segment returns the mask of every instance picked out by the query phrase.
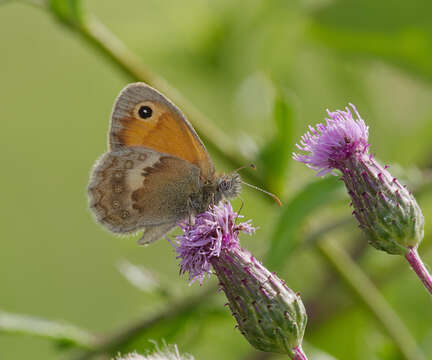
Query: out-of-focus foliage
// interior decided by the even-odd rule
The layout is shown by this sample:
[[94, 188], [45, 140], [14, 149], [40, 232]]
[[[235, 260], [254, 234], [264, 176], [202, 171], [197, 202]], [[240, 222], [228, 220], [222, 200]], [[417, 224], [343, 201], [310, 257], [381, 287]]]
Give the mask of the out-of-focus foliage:
[[336, 177], [328, 177], [308, 184], [304, 188], [297, 192], [295, 196], [286, 203], [274, 228], [274, 233], [271, 238], [270, 247], [267, 254], [267, 263], [272, 270], [281, 270], [281, 267], [286, 263], [286, 259], [291, 255], [292, 250], [298, 246], [301, 240], [300, 236], [305, 220], [321, 207], [328, 204], [336, 198], [341, 189], [341, 184]]
[[275, 133], [267, 144], [263, 145], [258, 157], [259, 167], [259, 171], [263, 173], [264, 183], [271, 189], [282, 196], [284, 191], [287, 174], [287, 170], [290, 163], [290, 159], [293, 141], [294, 110], [285, 95], [279, 91], [276, 95], [274, 101], [273, 114], [272, 114], [275, 124]]
[[74, 26], [78, 26], [82, 21], [83, 15], [82, 6], [82, 2], [79, 0], [49, 0], [47, 5], [52, 12], [55, 17], [67, 25]]
[[360, 2], [350, 0], [348, 1], [337, 1], [325, 8], [316, 11], [310, 32], [313, 38], [334, 49], [356, 55], [363, 55], [377, 57], [401, 67], [428, 81], [432, 81], [432, 70], [430, 65], [432, 61], [432, 24], [430, 20], [430, 2], [426, 0], [419, 0], [411, 3], [401, 0], [392, 1], [391, 3], [368, 0]]
[[[3, 1], [0, 10], [0, 120], [0, 158], [3, 169], [0, 184], [2, 189], [0, 273], [2, 311], [65, 321], [93, 333], [111, 333], [136, 320], [157, 313], [175, 296], [187, 296], [200, 290], [198, 284], [188, 287], [186, 279], [179, 279], [177, 261], [171, 245], [163, 240], [145, 248], [136, 246], [135, 237], [117, 238], [97, 227], [87, 209], [85, 190], [91, 165], [106, 149], [106, 134], [113, 100], [127, 80], [109, 60], [69, 29], [79, 25], [87, 15], [95, 15], [127, 45], [149, 69], [163, 76], [239, 145], [239, 149], [258, 164], [258, 174], [268, 190], [284, 195], [282, 210], [250, 189], [244, 188], [242, 214], [260, 228], [254, 237], [244, 238], [242, 243], [276, 269], [291, 287], [303, 294], [312, 314], [326, 305], [319, 302], [337, 298], [343, 306], [314, 324], [314, 315], [310, 316], [305, 348], [314, 360], [332, 357], [351, 360], [376, 359], [392, 360], [400, 358], [392, 342], [366, 310], [353, 301], [344, 287], [328, 275], [328, 266], [315, 254], [313, 246], [298, 247], [309, 233], [349, 215], [348, 199], [340, 201], [338, 178], [315, 179], [313, 171], [289, 159], [295, 143], [308, 125], [323, 121], [327, 108], [334, 110], [353, 102], [370, 126], [371, 150], [385, 162], [417, 167], [424, 171], [431, 167], [432, 109], [432, 2], [425, 0], [406, 1], [250, 0], [233, 1], [91, 0], [53, 0], [28, 2], [46, 4], [46, 10], [27, 6], [25, 2]], [[221, 293], [211, 299], [160, 323], [118, 350], [139, 352], [153, 347], [149, 339], [179, 344], [180, 349], [200, 359], [251, 359], [251, 348], [235, 328]], [[388, 302], [397, 311], [428, 358], [432, 358], [432, 315], [430, 298], [402, 260], [368, 248], [355, 254], [358, 262], [379, 286]], [[0, 359], [58, 359], [61, 350], [46, 339], [0, 333]], [[115, 267], [122, 258], [150, 269], [171, 289], [149, 296], [129, 285]], [[420, 201], [426, 220], [426, 235], [420, 250], [426, 263], [432, 264], [430, 217], [432, 213], [432, 195], [425, 190]], [[357, 227], [349, 225], [331, 234], [348, 249], [356, 248], [360, 233]], [[219, 171], [233, 171], [212, 153]], [[325, 285], [325, 297], [315, 293]], [[241, 208], [241, 200], [235, 200], [234, 207]], [[295, 247], [297, 256], [289, 256]]]

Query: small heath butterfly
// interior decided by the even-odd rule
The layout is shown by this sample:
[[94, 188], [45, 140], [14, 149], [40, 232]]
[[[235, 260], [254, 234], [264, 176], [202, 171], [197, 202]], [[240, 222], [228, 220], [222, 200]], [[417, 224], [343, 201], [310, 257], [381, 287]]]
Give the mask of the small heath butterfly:
[[116, 99], [113, 109], [108, 137], [108, 151], [99, 158], [92, 170], [88, 187], [89, 205], [98, 222], [114, 233], [131, 233], [143, 230], [139, 244], [147, 244], [160, 238], [175, 227], [177, 223], [207, 210], [211, 204], [215, 204], [224, 198], [231, 198], [240, 194], [242, 181], [236, 171], [231, 175], [216, 176], [213, 163], [201, 140], [191, 125], [179, 109], [164, 96], [156, 90], [143, 83], [134, 83], [125, 87]]

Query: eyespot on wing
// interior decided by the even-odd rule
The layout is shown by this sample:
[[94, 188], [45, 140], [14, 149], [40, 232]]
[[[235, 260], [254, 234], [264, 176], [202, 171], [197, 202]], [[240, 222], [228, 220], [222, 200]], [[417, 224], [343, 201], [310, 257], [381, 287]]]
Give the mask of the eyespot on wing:
[[124, 88], [119, 95], [114, 105], [109, 136], [110, 149], [115, 150], [127, 147], [145, 147], [162, 153], [176, 156], [197, 166], [201, 169], [201, 176], [206, 180], [214, 177], [214, 167], [205, 147], [193, 128], [179, 109], [163, 95], [156, 90], [143, 83], [133, 83]]

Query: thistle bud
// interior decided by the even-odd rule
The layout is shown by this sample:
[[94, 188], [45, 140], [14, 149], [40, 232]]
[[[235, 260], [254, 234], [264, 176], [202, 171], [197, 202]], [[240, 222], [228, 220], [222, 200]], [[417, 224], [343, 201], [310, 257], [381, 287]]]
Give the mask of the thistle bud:
[[219, 206], [215, 206], [204, 213], [197, 216], [194, 224], [185, 223], [180, 225], [183, 230], [183, 235], [177, 237], [176, 251], [181, 261], [181, 273], [189, 273], [189, 278], [191, 282], [198, 280], [202, 283], [205, 277], [210, 275], [212, 267], [218, 277], [222, 289], [225, 293], [228, 300], [228, 304], [237, 322], [239, 329], [252, 346], [262, 351], [282, 353], [288, 354], [292, 360], [306, 359], [301, 346], [307, 320], [306, 312], [300, 297], [296, 294], [281, 280], [276, 275], [271, 273], [246, 250], [242, 249], [238, 237], [239, 232], [251, 234], [256, 230], [251, 226], [250, 221], [237, 224], [236, 221], [240, 216], [233, 211], [229, 202]]
[[342, 177], [352, 201], [354, 209], [353, 214], [359, 222], [360, 226], [367, 234], [371, 245], [390, 254], [406, 254], [410, 248], [418, 246], [424, 236], [424, 220], [421, 210], [412, 194], [394, 178], [390, 174], [387, 169], [382, 167], [371, 157], [364, 157], [352, 158], [346, 165]]
[[221, 286], [227, 297], [229, 306], [241, 332], [253, 347], [265, 352], [288, 353], [291, 358], [295, 358], [295, 349], [301, 346], [302, 341], [307, 321], [307, 315], [303, 304], [298, 294], [296, 294], [280, 279], [276, 275], [271, 273], [247, 251], [239, 247], [228, 251], [223, 251], [219, 257], [211, 261]]
[[343, 173], [341, 178], [344, 182], [352, 201], [353, 213], [362, 228], [368, 236], [371, 245], [390, 254], [397, 254], [406, 255], [411, 248], [417, 247], [423, 238], [424, 226], [424, 220], [421, 210], [412, 194], [403, 186], [388, 172], [387, 167], [383, 167], [369, 154], [368, 133], [368, 128], [353, 105], [351, 106], [357, 118], [355, 120], [348, 106], [345, 111], [328, 112], [329, 116], [326, 120], [326, 125], [318, 124], [316, 128], [310, 127], [310, 131], [305, 134], [297, 147], [308, 154], [293, 154], [293, 158], [316, 170], [318, 175], [324, 175], [336, 169]]

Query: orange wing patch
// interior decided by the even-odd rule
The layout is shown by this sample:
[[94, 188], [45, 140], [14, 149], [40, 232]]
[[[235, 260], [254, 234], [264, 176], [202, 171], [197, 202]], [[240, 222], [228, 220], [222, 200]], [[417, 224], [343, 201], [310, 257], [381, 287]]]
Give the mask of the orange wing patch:
[[117, 134], [118, 140], [126, 146], [144, 146], [162, 153], [176, 156], [192, 163], [199, 167], [203, 161], [206, 161], [206, 154], [202, 154], [198, 145], [191, 136], [186, 126], [174, 116], [165, 112], [160, 114], [157, 118], [148, 121], [139, 119], [135, 117], [131, 117], [120, 119], [123, 128]]
[[178, 109], [161, 94], [144, 84], [139, 83], [130, 85], [123, 90], [116, 102], [113, 113], [110, 135], [110, 142], [111, 148], [141, 146], [152, 149], [158, 152], [176, 156], [198, 166], [204, 179], [212, 179], [214, 175], [214, 167], [204, 146], [196, 133]]

